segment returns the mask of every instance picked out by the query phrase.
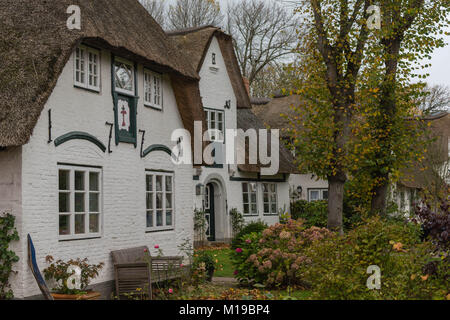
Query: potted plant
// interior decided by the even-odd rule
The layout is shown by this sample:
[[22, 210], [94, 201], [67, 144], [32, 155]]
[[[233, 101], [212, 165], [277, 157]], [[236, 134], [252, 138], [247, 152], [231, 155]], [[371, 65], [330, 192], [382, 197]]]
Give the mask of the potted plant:
[[55, 300], [97, 300], [100, 296], [101, 293], [86, 289], [92, 279], [98, 276], [99, 272], [105, 264], [102, 262], [96, 265], [88, 263], [88, 258], [82, 259], [78, 258], [75, 260], [72, 259], [66, 262], [60, 259], [56, 261], [52, 256], [46, 256], [46, 262], [50, 265], [43, 272], [46, 280], [54, 279], [56, 285], [52, 290], [52, 295]]

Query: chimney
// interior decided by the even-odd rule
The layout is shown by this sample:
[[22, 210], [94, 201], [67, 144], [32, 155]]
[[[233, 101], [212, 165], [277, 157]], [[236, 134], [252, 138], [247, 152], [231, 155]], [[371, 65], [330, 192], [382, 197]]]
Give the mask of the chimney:
[[243, 77], [243, 81], [248, 95], [250, 98], [250, 94], [249, 81], [246, 77]]

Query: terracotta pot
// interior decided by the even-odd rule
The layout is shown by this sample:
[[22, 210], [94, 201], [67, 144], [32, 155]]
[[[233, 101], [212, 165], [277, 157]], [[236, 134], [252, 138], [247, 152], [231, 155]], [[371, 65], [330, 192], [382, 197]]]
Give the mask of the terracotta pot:
[[65, 294], [51, 293], [51, 294], [55, 300], [97, 300], [100, 298], [101, 294], [98, 292], [93, 291], [89, 291], [85, 294], [72, 295], [70, 294]]

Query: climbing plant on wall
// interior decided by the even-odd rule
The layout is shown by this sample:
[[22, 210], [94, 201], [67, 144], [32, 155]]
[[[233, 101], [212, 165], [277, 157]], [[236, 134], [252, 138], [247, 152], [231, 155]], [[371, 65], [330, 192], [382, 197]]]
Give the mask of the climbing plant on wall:
[[19, 260], [19, 257], [15, 253], [15, 252], [9, 249], [10, 243], [13, 241], [18, 241], [19, 239], [18, 233], [15, 227], [15, 217], [9, 213], [5, 213], [0, 215], [0, 300], [11, 299], [14, 297], [13, 292], [10, 286], [9, 278], [11, 274], [16, 273], [12, 268], [13, 264]]

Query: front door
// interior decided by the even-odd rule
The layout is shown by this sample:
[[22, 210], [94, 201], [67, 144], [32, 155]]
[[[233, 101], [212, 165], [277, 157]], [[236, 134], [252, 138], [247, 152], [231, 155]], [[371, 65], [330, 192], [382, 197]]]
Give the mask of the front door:
[[212, 184], [207, 184], [205, 192], [205, 215], [207, 222], [207, 227], [206, 234], [209, 241], [215, 241], [215, 221], [214, 200], [214, 188]]

